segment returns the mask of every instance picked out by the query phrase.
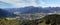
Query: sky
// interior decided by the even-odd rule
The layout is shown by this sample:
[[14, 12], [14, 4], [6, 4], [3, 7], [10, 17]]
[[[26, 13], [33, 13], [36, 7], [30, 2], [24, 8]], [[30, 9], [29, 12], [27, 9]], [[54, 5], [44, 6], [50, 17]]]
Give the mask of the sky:
[[17, 8], [30, 6], [39, 7], [60, 7], [60, 0], [0, 0], [0, 8]]

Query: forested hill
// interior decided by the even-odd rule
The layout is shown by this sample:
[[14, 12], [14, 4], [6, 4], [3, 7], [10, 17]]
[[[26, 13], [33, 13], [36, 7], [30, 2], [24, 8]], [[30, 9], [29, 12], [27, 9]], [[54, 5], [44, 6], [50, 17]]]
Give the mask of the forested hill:
[[14, 14], [7, 11], [8, 10], [0, 9], [0, 17], [10, 17], [8, 16], [12, 17], [13, 16], [14, 18], [15, 15]]

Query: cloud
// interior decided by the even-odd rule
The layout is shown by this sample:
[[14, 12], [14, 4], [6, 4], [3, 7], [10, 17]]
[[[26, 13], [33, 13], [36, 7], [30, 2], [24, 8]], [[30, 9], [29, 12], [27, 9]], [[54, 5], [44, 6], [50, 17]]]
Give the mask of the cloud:
[[[35, 6], [36, 7], [40, 6], [45, 7], [50, 7], [48, 6], [55, 7], [60, 5], [58, 4], [54, 4], [56, 3], [50, 4], [50, 2], [46, 3], [48, 2], [44, 2], [47, 0], [43, 1], [45, 0], [0, 0], [1, 1], [12, 5], [12, 7], [17, 8], [29, 6]], [[9, 5], [9, 7], [10, 7], [10, 6]]]
[[[39, 0], [39, 4], [38, 3], [36, 3], [36, 0], [0, 0], [1, 1], [6, 3], [12, 4], [13, 7], [17, 7], [18, 8], [18, 7], [25, 7], [25, 6], [39, 6], [43, 4], [46, 4], [42, 0]], [[38, 2], [38, 1], [37, 1]]]
[[9, 8], [10, 7], [11, 9], [12, 5], [4, 2], [0, 1], [0, 8], [4, 8], [8, 7]]
[[60, 4], [51, 3], [51, 4], [40, 5], [43, 7], [60, 7]]

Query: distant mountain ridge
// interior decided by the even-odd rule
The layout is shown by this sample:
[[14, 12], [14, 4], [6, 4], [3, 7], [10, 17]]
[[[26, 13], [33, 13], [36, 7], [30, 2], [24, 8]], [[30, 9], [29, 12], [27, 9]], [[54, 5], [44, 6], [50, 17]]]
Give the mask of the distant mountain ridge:
[[60, 7], [48, 7], [44, 8], [40, 7], [36, 7], [30, 6], [30, 7], [18, 8], [17, 8], [5, 9], [11, 12], [15, 12], [18, 11], [16, 12], [27, 13], [28, 15], [28, 13], [32, 14], [33, 13], [53, 13], [55, 11], [60, 11]]
[[60, 12], [60, 7], [48, 7], [44, 8], [40, 7], [36, 7], [30, 6], [30, 7], [18, 8], [6, 8], [4, 9], [0, 8], [0, 17], [16, 17], [16, 13], [15, 15], [14, 12], [19, 12], [23, 14], [29, 14], [40, 13], [51, 13], [56, 12], [54, 11]]

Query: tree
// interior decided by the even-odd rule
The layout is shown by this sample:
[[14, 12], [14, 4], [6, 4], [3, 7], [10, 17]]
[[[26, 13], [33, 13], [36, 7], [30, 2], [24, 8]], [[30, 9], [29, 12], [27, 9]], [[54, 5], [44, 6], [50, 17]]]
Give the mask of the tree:
[[[45, 20], [47, 20], [47, 19], [51, 21], [51, 23], [53, 23], [53, 24], [60, 24], [60, 20], [59, 19], [60, 19], [60, 15], [57, 14], [48, 15], [44, 17]], [[49, 18], [49, 19], [48, 18]]]

